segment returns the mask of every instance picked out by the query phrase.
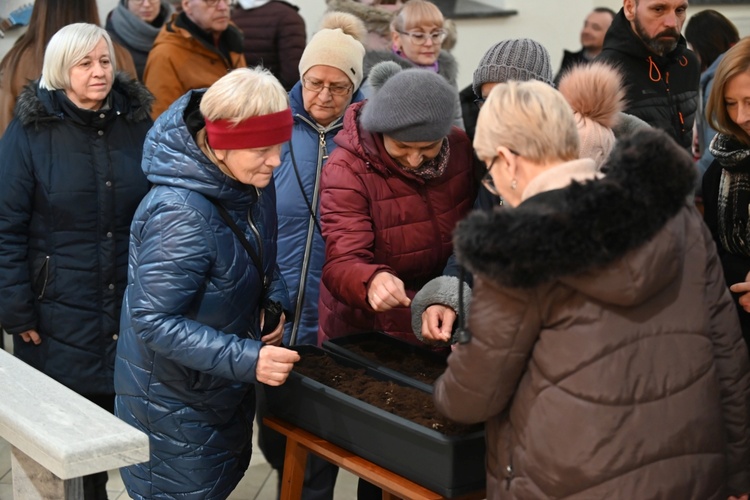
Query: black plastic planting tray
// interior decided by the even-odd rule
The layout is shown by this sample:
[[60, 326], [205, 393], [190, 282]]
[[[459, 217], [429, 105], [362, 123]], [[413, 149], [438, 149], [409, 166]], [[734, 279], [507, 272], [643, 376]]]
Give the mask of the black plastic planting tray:
[[[293, 371], [284, 385], [277, 387], [265, 387], [270, 413], [417, 483], [448, 498], [459, 496], [481, 490], [485, 487], [485, 441], [483, 429], [457, 436], [449, 436], [378, 408], [298, 373]], [[400, 385], [408, 385], [383, 373], [331, 352], [305, 345], [293, 347], [302, 357], [316, 353], [330, 356], [338, 365], [364, 369], [366, 375], [378, 380], [391, 380]]]
[[367, 332], [331, 339], [323, 342], [322, 348], [353, 360], [405, 383], [431, 393], [433, 389], [432, 385], [447, 366], [447, 352], [438, 352], [419, 347], [408, 343], [380, 332]]

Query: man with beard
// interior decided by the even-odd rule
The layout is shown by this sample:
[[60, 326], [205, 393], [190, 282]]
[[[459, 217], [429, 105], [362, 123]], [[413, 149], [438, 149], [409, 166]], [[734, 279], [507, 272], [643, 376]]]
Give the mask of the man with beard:
[[231, 70], [247, 66], [243, 53], [243, 37], [241, 31], [234, 25], [230, 23], [230, 7], [233, 0], [181, 0], [181, 12], [175, 14], [161, 29], [148, 56], [143, 78], [143, 82], [156, 98], [152, 107], [152, 116], [154, 120], [187, 91], [209, 87]]
[[557, 85], [564, 73], [576, 65], [590, 62], [601, 53], [605, 36], [616, 14], [614, 11], [606, 7], [596, 7], [586, 18], [580, 33], [580, 42], [582, 47], [580, 51], [576, 52], [565, 50], [563, 60], [560, 68], [553, 82]]
[[624, 0], [623, 7], [615, 17], [606, 35], [602, 52], [597, 59], [616, 66], [623, 75], [623, 81], [627, 82], [627, 107], [624, 112], [637, 116], [654, 127], [665, 130], [680, 144], [688, 150], [691, 146], [693, 125], [698, 105], [698, 94], [700, 67], [697, 57], [689, 50], [685, 39], [680, 33], [686, 17], [688, 0]]

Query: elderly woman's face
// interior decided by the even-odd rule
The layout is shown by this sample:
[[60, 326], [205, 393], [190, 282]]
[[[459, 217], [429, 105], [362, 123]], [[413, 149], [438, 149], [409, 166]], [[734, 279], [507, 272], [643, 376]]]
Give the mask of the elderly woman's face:
[[302, 87], [303, 107], [314, 120], [321, 126], [327, 126], [343, 115], [353, 96], [353, 85], [344, 72], [337, 68], [323, 65], [317, 65], [310, 68], [302, 77]]
[[385, 150], [398, 164], [407, 169], [417, 169], [425, 162], [434, 158], [439, 154], [444, 138], [437, 141], [417, 142], [405, 142], [396, 140], [389, 136], [385, 135], [383, 137]]
[[98, 110], [109, 93], [112, 87], [114, 75], [108, 46], [103, 37], [92, 51], [70, 69], [70, 88], [65, 89], [67, 97], [77, 106], [84, 109]]
[[161, 7], [160, 0], [127, 0], [127, 4], [128, 10], [147, 23], [151, 23], [158, 16]]
[[260, 148], [228, 150], [215, 150], [215, 154], [218, 159], [222, 161], [232, 177], [242, 183], [248, 185], [252, 185], [259, 188], [264, 188], [269, 184], [272, 177], [273, 170], [281, 164], [280, 156], [282, 144], [277, 144], [272, 146]]
[[445, 33], [442, 27], [434, 24], [420, 24], [407, 29], [402, 32], [393, 32], [392, 35], [394, 43], [402, 52], [405, 57], [416, 64], [423, 66], [429, 66], [433, 64], [437, 61], [441, 48]]

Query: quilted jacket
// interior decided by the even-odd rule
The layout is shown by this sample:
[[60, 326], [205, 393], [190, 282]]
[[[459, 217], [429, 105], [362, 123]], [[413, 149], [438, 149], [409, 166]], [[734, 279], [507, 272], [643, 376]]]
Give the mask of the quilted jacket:
[[621, 8], [606, 35], [602, 51], [596, 60], [605, 62], [618, 68], [623, 76], [623, 80], [626, 84], [626, 113], [640, 118], [654, 127], [664, 130], [688, 151], [692, 145], [693, 126], [698, 108], [698, 93], [700, 74], [700, 66], [696, 56], [687, 46], [685, 38], [681, 36], [677, 47], [671, 52], [663, 56], [659, 56], [648, 49], [633, 31]]
[[397, 166], [384, 149], [382, 135], [370, 133], [360, 128], [359, 117], [363, 102], [349, 106], [344, 118], [344, 128], [334, 139], [339, 146], [331, 155], [322, 176], [320, 210], [323, 235], [326, 245], [326, 255], [320, 292], [319, 342], [352, 333], [379, 330], [419, 345], [412, 331], [409, 307], [398, 307], [383, 313], [375, 313], [367, 301], [367, 289], [376, 273], [385, 271], [395, 275], [404, 282], [407, 294], [411, 297], [428, 281], [442, 274], [453, 248], [451, 235], [454, 227], [471, 209], [475, 194], [472, 170], [472, 148], [464, 131], [453, 127], [448, 137], [450, 152], [448, 166], [442, 176], [429, 180], [422, 179]]
[[124, 421], [150, 435], [150, 461], [122, 469], [122, 478], [132, 498], [224, 499], [234, 489], [249, 464], [255, 402], [254, 383], [260, 343], [259, 307], [264, 296], [263, 280], [250, 257], [209, 198], [222, 204], [255, 248], [270, 282], [265, 297], [281, 302], [288, 310], [288, 295], [276, 265], [276, 235], [275, 194], [273, 184], [260, 190], [229, 178], [201, 152], [193, 137], [203, 124], [198, 107], [203, 91], [190, 91], [156, 122], [146, 139], [142, 168], [154, 186], [136, 211], [131, 229], [128, 275], [115, 368], [116, 414]]
[[[126, 285], [129, 226], [136, 208], [149, 189], [147, 179], [139, 167], [144, 139], [152, 122], [148, 113], [151, 96], [142, 85], [121, 75], [114, 81], [109, 100], [110, 108], [94, 112], [77, 108], [62, 92], [40, 89], [37, 83], [30, 84], [22, 92], [15, 110], [15, 117], [0, 141], [0, 260], [0, 322], [9, 333], [14, 334], [14, 353], [18, 358], [81, 394], [113, 394], [114, 361], [123, 293]], [[41, 344], [25, 343], [16, 335], [34, 328], [42, 338]]]
[[486, 422], [487, 454], [487, 494], [490, 499], [564, 498], [569, 499], [720, 499], [750, 491], [750, 365], [733, 304], [726, 288], [713, 240], [698, 211], [685, 199], [694, 187], [694, 168], [690, 157], [661, 131], [646, 130], [625, 141], [612, 152], [607, 178], [535, 194], [515, 208], [473, 213], [455, 230], [458, 260], [475, 274], [468, 326], [473, 335], [469, 343], [457, 346], [448, 359], [448, 369], [435, 385], [435, 399], [438, 409], [457, 422]]

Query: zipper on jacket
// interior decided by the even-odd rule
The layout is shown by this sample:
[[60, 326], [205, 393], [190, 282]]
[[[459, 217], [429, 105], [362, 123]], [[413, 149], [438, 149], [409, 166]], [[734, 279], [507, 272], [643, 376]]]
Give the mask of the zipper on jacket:
[[46, 256], [44, 263], [37, 276], [37, 283], [42, 276], [44, 276], [42, 284], [41, 290], [36, 300], [42, 300], [45, 294], [47, 283], [48, 285], [49, 270], [49, 266], [50, 256]]
[[[258, 229], [253, 220], [252, 215], [252, 209], [249, 209], [247, 213], [247, 220], [251, 230], [256, 238], [258, 242], [258, 254], [260, 262], [260, 268], [259, 270], [262, 274], [261, 278], [262, 280], [264, 291], [264, 293], [269, 284], [269, 278], [265, 272], [265, 268], [263, 264], [263, 242], [260, 234]], [[259, 203], [261, 194], [257, 187], [255, 187], [256, 192], [258, 201]]]
[[[315, 222], [313, 214], [310, 214], [304, 252], [302, 265], [297, 293], [297, 299], [294, 320], [290, 337], [290, 345], [296, 345], [297, 338], [300, 324], [300, 320], [306, 293], [306, 284], [309, 271], [315, 228]], [[297, 115], [306, 123], [318, 131], [319, 137], [319, 143], [318, 160], [316, 166], [315, 182], [314, 183], [311, 204], [315, 211], [315, 217], [317, 217], [321, 174], [324, 161], [328, 159], [326, 136], [327, 133], [338, 128], [342, 128], [343, 124], [341, 120], [336, 121], [330, 127], [322, 129], [311, 123], [302, 116]]]

